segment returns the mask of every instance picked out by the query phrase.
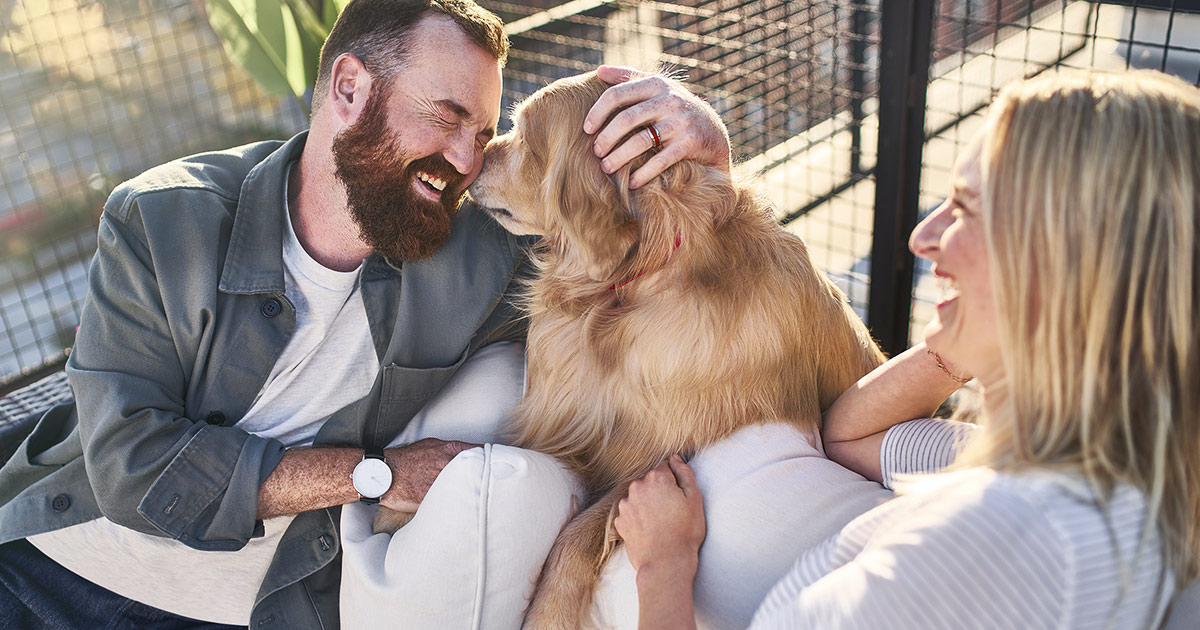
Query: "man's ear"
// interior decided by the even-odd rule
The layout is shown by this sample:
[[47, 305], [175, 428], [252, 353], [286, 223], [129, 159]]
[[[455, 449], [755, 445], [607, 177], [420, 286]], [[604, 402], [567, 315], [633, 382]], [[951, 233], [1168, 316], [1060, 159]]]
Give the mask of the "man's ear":
[[549, 155], [556, 157], [551, 162], [548, 175], [544, 182], [544, 196], [549, 214], [561, 218], [560, 248], [565, 256], [576, 256], [590, 279], [609, 280], [636, 241], [636, 226], [628, 209], [622, 203], [615, 184], [602, 170], [599, 159], [591, 152], [591, 138], [575, 132], [551, 134]]
[[346, 125], [353, 124], [366, 105], [371, 92], [372, 78], [359, 58], [350, 53], [343, 53], [334, 61], [330, 75], [330, 86], [326, 97], [330, 102], [339, 118]]

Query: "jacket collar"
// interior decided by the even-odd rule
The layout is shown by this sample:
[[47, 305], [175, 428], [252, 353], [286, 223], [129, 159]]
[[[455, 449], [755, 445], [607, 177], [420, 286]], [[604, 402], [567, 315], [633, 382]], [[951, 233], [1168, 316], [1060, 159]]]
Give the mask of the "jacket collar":
[[219, 288], [222, 292], [245, 294], [270, 293], [284, 293], [285, 285], [282, 257], [283, 223], [286, 218], [285, 187], [287, 170], [293, 162], [299, 160], [309, 132], [303, 131], [287, 141], [250, 170], [242, 184], [228, 248], [223, 267]]

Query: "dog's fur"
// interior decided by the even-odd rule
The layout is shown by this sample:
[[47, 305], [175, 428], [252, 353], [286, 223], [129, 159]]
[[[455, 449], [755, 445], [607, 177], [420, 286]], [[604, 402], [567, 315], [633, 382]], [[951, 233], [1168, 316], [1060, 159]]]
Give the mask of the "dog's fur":
[[631, 482], [672, 453], [689, 454], [748, 425], [763, 422], [790, 422], [817, 436], [822, 411], [845, 389], [884, 359], [839, 289], [815, 268], [802, 241], [780, 228], [767, 203], [747, 186], [719, 170], [689, 161], [678, 163], [641, 189], [629, 190], [629, 172], [646, 158], [612, 176], [604, 174], [582, 129], [584, 116], [606, 86], [591, 73], [554, 82], [520, 105], [514, 130], [487, 145], [484, 169], [469, 193], [510, 232], [543, 235], [534, 257], [538, 272], [528, 289], [528, 391], [513, 414], [514, 444], [558, 456], [579, 472], [594, 502], [568, 524], [551, 551], [526, 621], [526, 628], [557, 629], [580, 627], [599, 571], [609, 552], [611, 512]]

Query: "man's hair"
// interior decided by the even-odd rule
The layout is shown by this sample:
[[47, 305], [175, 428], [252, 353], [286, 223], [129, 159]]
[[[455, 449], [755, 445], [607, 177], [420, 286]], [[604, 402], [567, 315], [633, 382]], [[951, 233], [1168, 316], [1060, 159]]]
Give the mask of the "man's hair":
[[438, 14], [450, 17], [471, 40], [504, 65], [507, 57], [509, 42], [500, 18], [471, 0], [352, 0], [341, 13], [322, 48], [313, 99], [314, 111], [319, 108], [329, 88], [333, 63], [343, 53], [352, 53], [363, 63], [373, 80], [381, 81], [383, 87], [388, 86], [411, 52], [411, 32], [416, 23], [427, 14]]

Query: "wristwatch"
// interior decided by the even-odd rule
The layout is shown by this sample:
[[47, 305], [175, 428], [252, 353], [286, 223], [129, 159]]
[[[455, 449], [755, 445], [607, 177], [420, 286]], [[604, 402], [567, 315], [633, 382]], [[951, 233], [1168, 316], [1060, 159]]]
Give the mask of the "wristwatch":
[[388, 491], [392, 482], [392, 471], [385, 461], [382, 452], [375, 452], [369, 451], [364, 453], [364, 457], [356, 466], [350, 476], [355, 490], [359, 493], [361, 502], [372, 504], [378, 503], [380, 497]]

